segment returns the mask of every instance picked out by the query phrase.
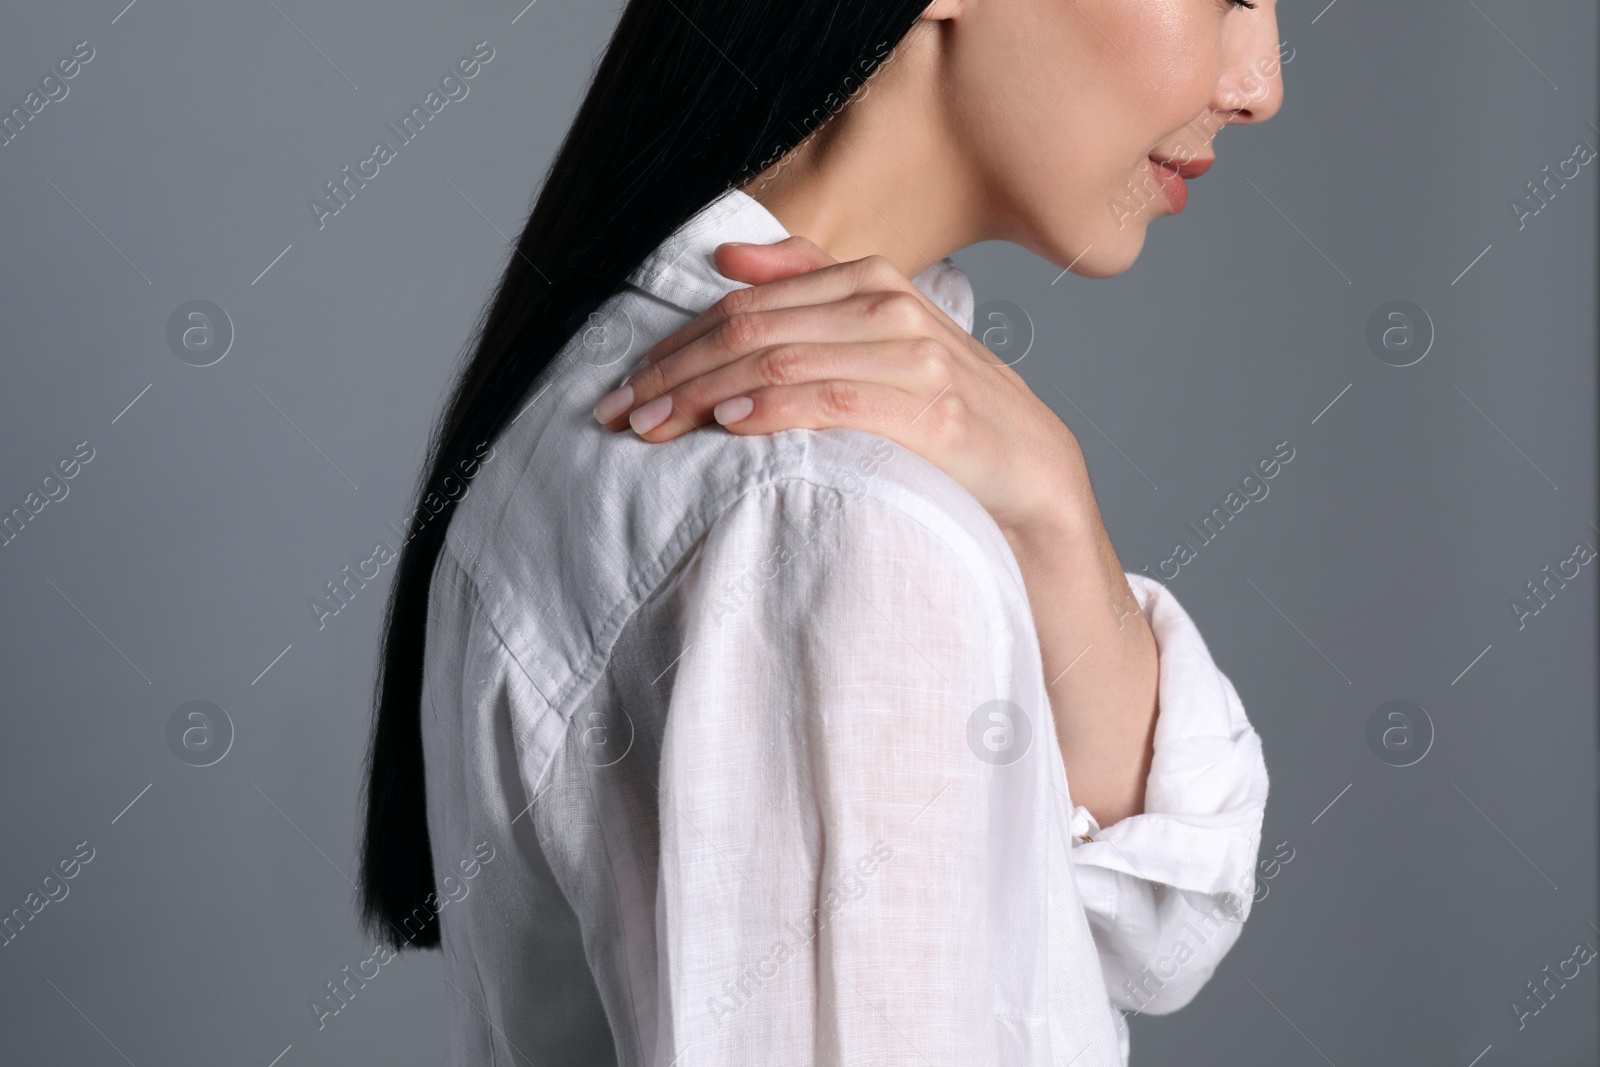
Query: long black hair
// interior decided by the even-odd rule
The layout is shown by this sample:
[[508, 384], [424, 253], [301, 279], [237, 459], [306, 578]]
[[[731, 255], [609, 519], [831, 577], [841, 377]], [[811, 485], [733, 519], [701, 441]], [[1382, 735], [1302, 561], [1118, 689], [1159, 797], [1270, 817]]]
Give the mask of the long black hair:
[[496, 291], [474, 330], [475, 350], [463, 368], [433, 437], [418, 490], [418, 524], [401, 548], [385, 619], [366, 772], [366, 812], [359, 887], [361, 917], [373, 934], [394, 947], [438, 947], [440, 936], [426, 811], [421, 716], [424, 644], [430, 580], [460, 488], [457, 466], [465, 473], [522, 406], [531, 385], [578, 329], [585, 312], [619, 290], [628, 275], [670, 234], [718, 195], [772, 167], [838, 110], [910, 31], [930, 0], [630, 0], [596, 70], [588, 92], [552, 164]]

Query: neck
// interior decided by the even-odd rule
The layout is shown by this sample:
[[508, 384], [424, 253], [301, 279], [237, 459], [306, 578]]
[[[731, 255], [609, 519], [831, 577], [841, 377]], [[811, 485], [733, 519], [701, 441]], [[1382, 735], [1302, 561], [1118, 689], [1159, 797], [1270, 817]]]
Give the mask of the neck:
[[956, 150], [957, 140], [943, 120], [936, 62], [940, 41], [934, 27], [917, 28], [844, 110], [779, 164], [746, 183], [743, 190], [774, 215], [790, 234], [806, 237], [840, 262], [882, 255], [909, 278], [948, 255], [987, 236], [981, 183]]

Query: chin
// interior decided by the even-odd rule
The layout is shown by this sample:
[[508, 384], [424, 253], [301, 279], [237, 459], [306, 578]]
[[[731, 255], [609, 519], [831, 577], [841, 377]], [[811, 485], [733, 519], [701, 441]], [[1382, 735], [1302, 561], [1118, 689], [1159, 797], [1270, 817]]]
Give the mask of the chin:
[[1075, 245], [1064, 245], [1053, 242], [1046, 247], [1031, 249], [1061, 270], [1070, 267], [1072, 274], [1088, 278], [1108, 278], [1122, 274], [1131, 269], [1141, 253], [1145, 243], [1145, 224], [1141, 223], [1120, 231], [1112, 230], [1098, 234], [1088, 242], [1087, 252], [1080, 240]]

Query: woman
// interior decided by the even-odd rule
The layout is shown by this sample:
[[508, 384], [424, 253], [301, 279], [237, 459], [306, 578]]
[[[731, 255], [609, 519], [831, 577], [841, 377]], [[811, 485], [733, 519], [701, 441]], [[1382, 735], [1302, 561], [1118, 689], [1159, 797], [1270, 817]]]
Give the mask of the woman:
[[979, 240], [1008, 239], [1084, 276], [1110, 276], [1130, 267], [1152, 219], [1179, 211], [1220, 127], [1264, 121], [1280, 104], [1274, 0], [631, 0], [531, 214], [440, 427], [391, 598], [369, 772], [362, 886], [365, 915], [388, 944], [445, 948], [454, 1064], [1120, 1064], [1128, 1059], [1122, 1011], [1176, 1011], [1206, 982], [1247, 916], [1268, 782], [1258, 742], [1235, 692], [1179, 603], [1154, 580], [1123, 572], [1104, 532], [1075, 437], [971, 336], [972, 291], [947, 254]]

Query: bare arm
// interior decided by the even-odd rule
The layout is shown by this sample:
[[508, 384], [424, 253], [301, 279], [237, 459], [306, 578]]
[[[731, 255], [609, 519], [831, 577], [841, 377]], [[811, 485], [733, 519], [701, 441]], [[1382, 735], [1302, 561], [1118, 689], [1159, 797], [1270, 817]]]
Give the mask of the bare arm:
[[1040, 644], [1052, 713], [1074, 803], [1087, 807], [1102, 827], [1144, 811], [1144, 790], [1154, 752], [1159, 663], [1155, 638], [1135, 599], [1102, 522], [1080, 454], [1074, 454], [1071, 486], [1057, 509], [1025, 528], [1004, 528], [1022, 571]]

